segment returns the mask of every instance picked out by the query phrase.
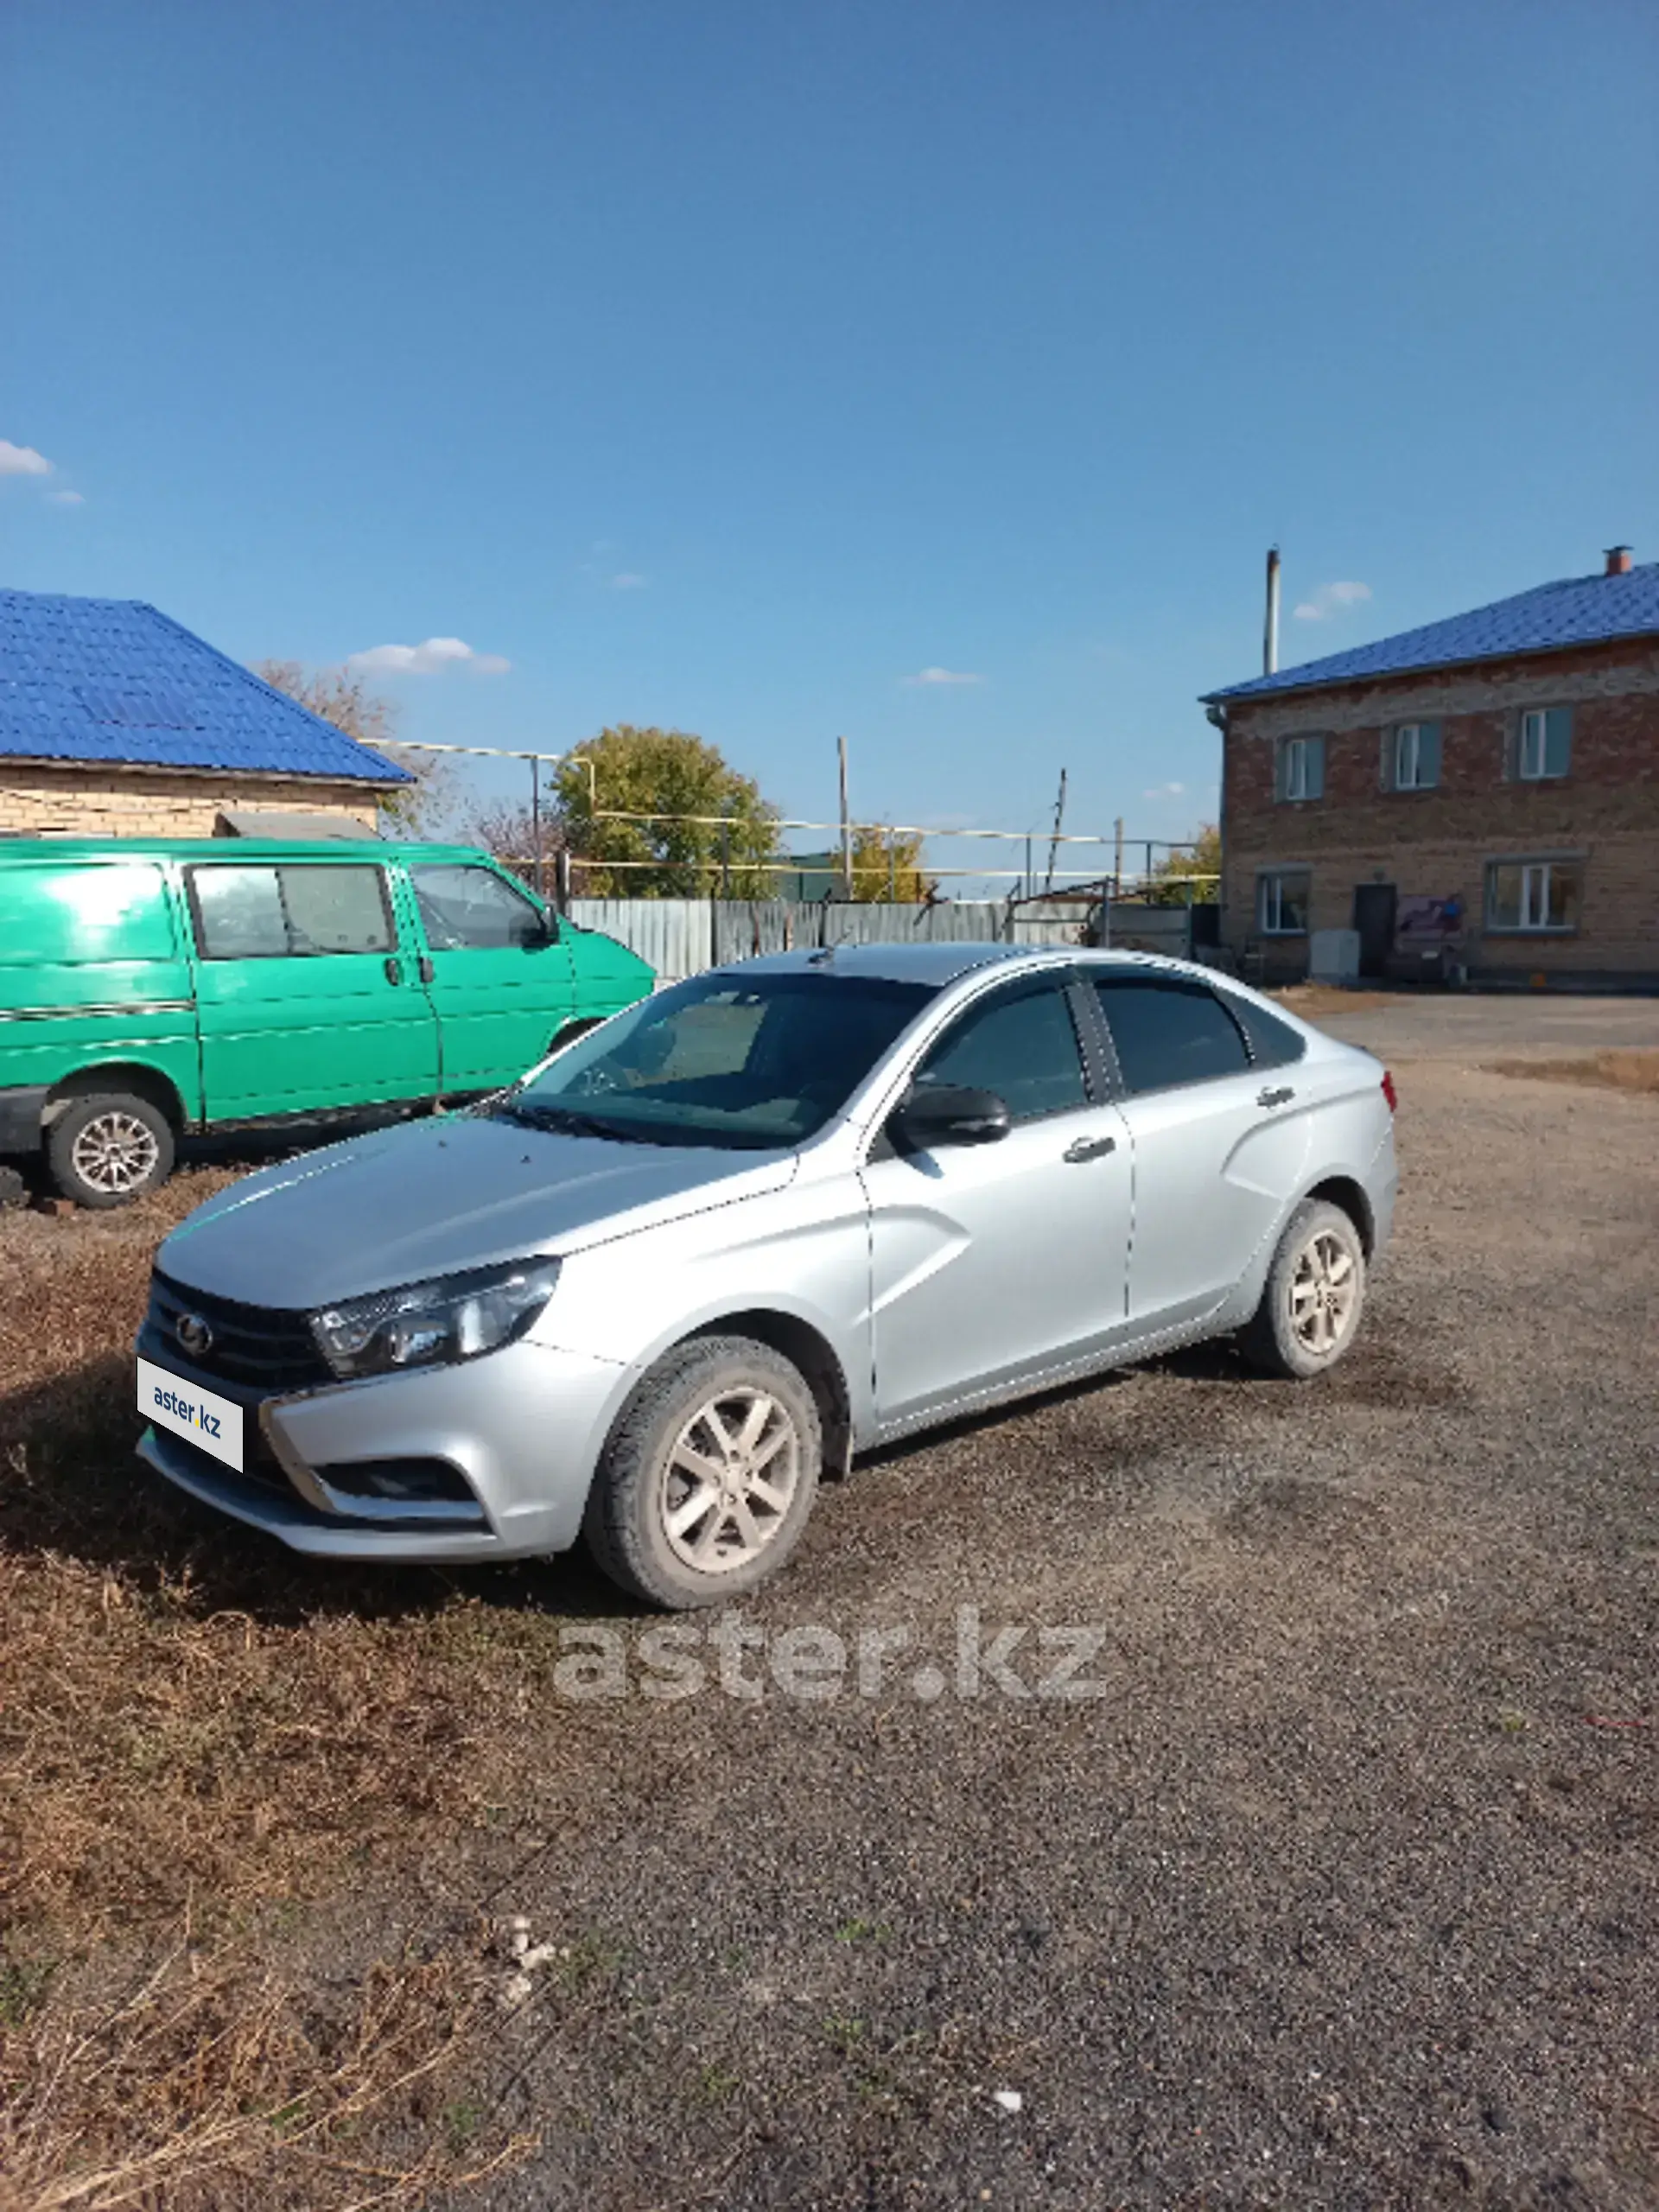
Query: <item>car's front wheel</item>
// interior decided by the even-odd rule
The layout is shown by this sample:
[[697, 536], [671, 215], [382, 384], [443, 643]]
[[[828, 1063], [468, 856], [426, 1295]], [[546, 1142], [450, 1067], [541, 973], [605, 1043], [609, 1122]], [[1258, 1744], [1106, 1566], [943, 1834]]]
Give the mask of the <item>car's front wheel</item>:
[[590, 1553], [607, 1577], [634, 1596], [667, 1610], [686, 1610], [730, 1600], [754, 1587], [781, 1567], [798, 1541], [810, 1512], [822, 1465], [821, 1424], [814, 1396], [798, 1368], [767, 1344], [731, 1335], [696, 1338], [665, 1355], [636, 1389], [607, 1440], [588, 1506], [583, 1533]]
[[1363, 1241], [1351, 1215], [1329, 1201], [1307, 1200], [1296, 1209], [1279, 1243], [1257, 1311], [1240, 1338], [1243, 1347], [1254, 1363], [1268, 1372], [1300, 1380], [1328, 1370], [1350, 1349], [1358, 1327], [1365, 1296], [1366, 1267]]

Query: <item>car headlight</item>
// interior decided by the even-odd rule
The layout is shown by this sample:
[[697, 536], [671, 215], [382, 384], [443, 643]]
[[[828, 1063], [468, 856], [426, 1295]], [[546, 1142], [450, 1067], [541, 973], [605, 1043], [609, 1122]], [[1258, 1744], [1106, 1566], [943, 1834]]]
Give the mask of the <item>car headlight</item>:
[[322, 1309], [308, 1318], [320, 1351], [336, 1376], [344, 1379], [434, 1363], [464, 1361], [491, 1351], [524, 1335], [548, 1302], [558, 1276], [557, 1260], [536, 1260], [421, 1282]]

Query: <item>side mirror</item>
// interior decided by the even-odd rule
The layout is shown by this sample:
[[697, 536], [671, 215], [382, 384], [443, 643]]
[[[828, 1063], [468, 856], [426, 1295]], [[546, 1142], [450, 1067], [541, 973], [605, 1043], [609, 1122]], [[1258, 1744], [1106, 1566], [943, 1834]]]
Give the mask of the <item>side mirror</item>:
[[1007, 1135], [1012, 1125], [1008, 1106], [1000, 1096], [988, 1090], [966, 1086], [924, 1084], [913, 1086], [899, 1106], [893, 1122], [894, 1131], [906, 1142], [917, 1149], [931, 1150], [945, 1145], [980, 1144], [999, 1141]]
[[543, 910], [540, 917], [542, 925], [539, 932], [525, 939], [525, 950], [543, 950], [559, 942], [559, 923], [557, 914], [551, 910]]

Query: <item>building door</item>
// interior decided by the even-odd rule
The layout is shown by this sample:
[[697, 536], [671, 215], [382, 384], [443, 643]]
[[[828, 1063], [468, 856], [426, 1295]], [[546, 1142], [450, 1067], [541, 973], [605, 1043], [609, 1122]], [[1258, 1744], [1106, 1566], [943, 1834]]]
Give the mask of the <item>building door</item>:
[[1359, 974], [1363, 978], [1382, 978], [1387, 974], [1387, 963], [1395, 942], [1397, 893], [1394, 884], [1370, 884], [1356, 886], [1353, 906], [1353, 925], [1359, 937]]

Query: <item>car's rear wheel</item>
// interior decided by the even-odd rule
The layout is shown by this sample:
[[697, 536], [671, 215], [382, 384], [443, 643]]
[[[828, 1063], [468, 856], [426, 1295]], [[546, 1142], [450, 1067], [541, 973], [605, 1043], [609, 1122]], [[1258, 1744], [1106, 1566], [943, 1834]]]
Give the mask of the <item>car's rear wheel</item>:
[[588, 1505], [583, 1535], [601, 1570], [629, 1593], [664, 1609], [686, 1610], [733, 1599], [775, 1573], [795, 1548], [810, 1516], [822, 1464], [821, 1424], [813, 1394], [797, 1368], [768, 1345], [738, 1336], [694, 1339], [666, 1355], [638, 1387], [607, 1440]]
[[1240, 1338], [1246, 1354], [1266, 1372], [1302, 1380], [1325, 1372], [1345, 1354], [1354, 1340], [1363, 1311], [1367, 1281], [1363, 1239], [1350, 1215], [1332, 1203], [1311, 1199], [1297, 1208], [1280, 1240], [1257, 1311]]
[[108, 1209], [128, 1204], [167, 1180], [175, 1158], [173, 1133], [164, 1113], [151, 1103], [133, 1094], [87, 1095], [74, 1100], [51, 1125], [47, 1138], [48, 1163], [60, 1192], [87, 1208]]

